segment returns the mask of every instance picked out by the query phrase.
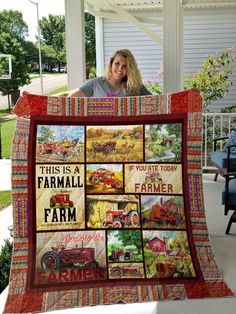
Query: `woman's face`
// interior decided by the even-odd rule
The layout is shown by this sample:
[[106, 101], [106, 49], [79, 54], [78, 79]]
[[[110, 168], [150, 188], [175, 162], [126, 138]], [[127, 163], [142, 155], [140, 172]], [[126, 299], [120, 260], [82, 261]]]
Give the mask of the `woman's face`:
[[127, 74], [127, 62], [126, 58], [121, 55], [118, 54], [114, 59], [114, 60], [111, 66], [111, 71], [113, 79], [117, 80], [118, 81], [122, 81], [122, 80]]

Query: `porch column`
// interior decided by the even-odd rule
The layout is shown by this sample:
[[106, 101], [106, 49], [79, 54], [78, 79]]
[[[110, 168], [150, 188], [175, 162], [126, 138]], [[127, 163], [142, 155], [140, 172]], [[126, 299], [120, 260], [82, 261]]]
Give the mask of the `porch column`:
[[65, 0], [65, 17], [66, 39], [67, 61], [67, 76], [68, 90], [73, 89], [81, 86], [86, 79], [85, 53], [85, 33], [84, 10], [84, 0], [79, 1], [77, 0]]
[[163, 48], [163, 58], [164, 80], [164, 93], [169, 93], [178, 91], [183, 89], [183, 85], [182, 83], [183, 79], [182, 75], [183, 71], [182, 69], [183, 67], [183, 13], [182, 0], [164, 0], [163, 3], [163, 37], [164, 41]]
[[95, 16], [95, 25], [96, 43], [96, 74], [97, 76], [101, 76], [104, 75], [104, 66], [105, 68], [104, 59], [104, 47], [103, 28], [103, 18], [98, 16]]

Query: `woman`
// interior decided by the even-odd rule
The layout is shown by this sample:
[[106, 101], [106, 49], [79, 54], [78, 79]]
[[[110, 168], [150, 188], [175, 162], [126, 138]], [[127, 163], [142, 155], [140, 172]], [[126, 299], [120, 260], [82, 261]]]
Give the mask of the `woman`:
[[77, 97], [114, 97], [125, 96], [148, 95], [152, 95], [143, 84], [140, 72], [137, 65], [136, 61], [132, 53], [127, 49], [121, 49], [116, 51], [110, 59], [110, 61], [106, 69], [105, 75], [102, 77], [97, 77], [89, 80], [84, 83], [81, 87], [65, 93], [61, 93], [56, 96], [60, 96]]

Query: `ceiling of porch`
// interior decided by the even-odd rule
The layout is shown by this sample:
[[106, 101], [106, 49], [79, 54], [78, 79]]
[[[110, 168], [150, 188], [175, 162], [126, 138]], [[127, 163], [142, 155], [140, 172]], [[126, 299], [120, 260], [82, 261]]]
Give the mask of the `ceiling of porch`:
[[[110, 12], [114, 11], [114, 6], [127, 11], [145, 11], [158, 10], [162, 9], [163, 3], [164, 0], [130, 0], [132, 1], [122, 0], [117, 1], [109, 0], [85, 0], [85, 3], [95, 11]], [[227, 7], [236, 6], [236, 0], [182, 0], [182, 4], [184, 8], [200, 8], [221, 7]]]

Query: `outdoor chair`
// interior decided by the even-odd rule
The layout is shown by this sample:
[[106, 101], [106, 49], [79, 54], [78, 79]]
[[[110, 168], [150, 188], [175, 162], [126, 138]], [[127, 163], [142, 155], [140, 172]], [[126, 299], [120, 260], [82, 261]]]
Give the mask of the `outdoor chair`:
[[222, 140], [226, 142], [229, 138], [229, 136], [226, 136], [222, 137], [213, 139], [213, 143], [214, 143], [213, 147], [213, 151], [211, 153], [211, 159], [212, 163], [217, 169], [217, 171], [215, 175], [214, 181], [217, 181], [218, 174], [221, 174], [224, 178], [227, 173], [234, 172], [236, 171], [236, 156], [235, 152], [234, 155], [231, 150], [236, 150], [236, 143], [234, 144], [225, 146], [225, 150], [217, 150], [217, 142]]
[[[217, 142], [223, 140], [225, 141], [229, 139], [229, 136], [222, 137], [213, 139], [213, 150], [211, 153], [211, 159], [212, 163], [217, 169], [217, 170], [214, 180], [215, 182], [219, 173], [225, 178], [225, 188], [222, 194], [222, 204], [224, 204], [224, 215], [227, 215], [229, 210], [236, 210], [236, 153], [235, 155], [236, 147], [236, 143], [231, 145], [232, 141], [228, 141], [227, 145], [224, 146], [224, 150], [217, 150]], [[232, 222], [236, 221], [236, 212], [234, 212], [229, 221], [229, 224], [227, 228], [228, 233]]]
[[230, 234], [229, 233], [232, 223], [236, 223], [236, 182], [235, 175], [236, 177], [236, 172], [234, 173], [228, 173], [226, 176], [226, 184], [225, 189], [222, 193], [222, 202], [225, 206], [225, 215], [227, 215], [229, 210], [233, 210], [233, 213], [230, 218], [226, 229], [226, 234]]

